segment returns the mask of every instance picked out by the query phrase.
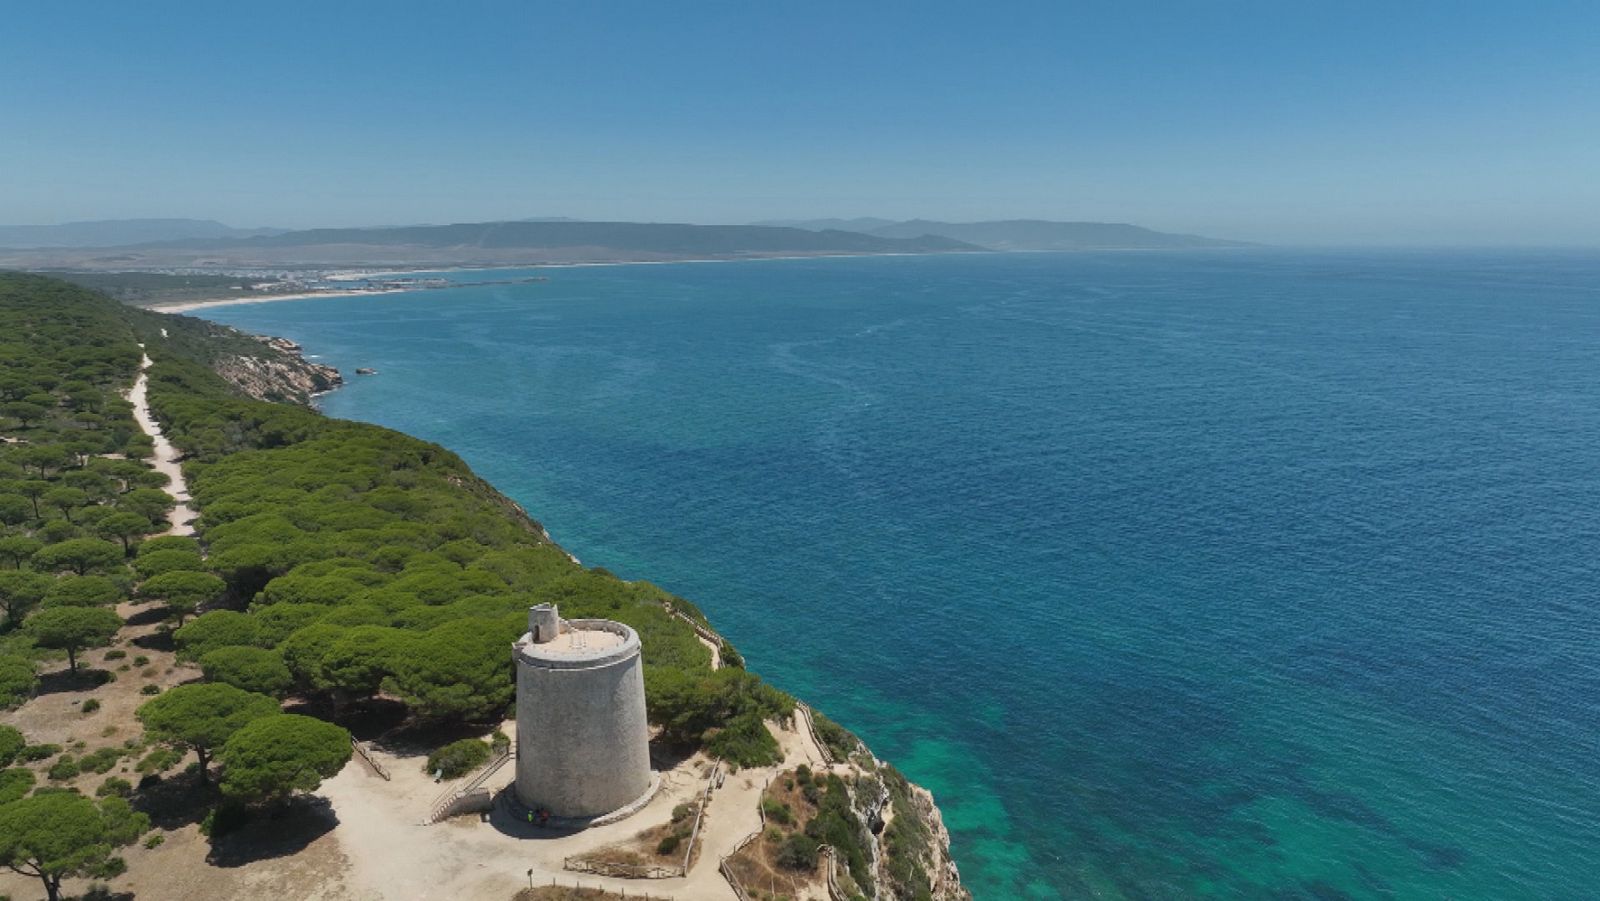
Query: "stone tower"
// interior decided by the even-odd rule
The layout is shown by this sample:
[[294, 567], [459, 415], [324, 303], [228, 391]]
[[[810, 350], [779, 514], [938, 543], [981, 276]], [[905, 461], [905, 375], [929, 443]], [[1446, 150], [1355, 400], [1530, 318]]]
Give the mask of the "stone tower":
[[640, 640], [632, 627], [606, 620], [561, 620], [555, 605], [543, 604], [529, 609], [529, 630], [514, 645], [517, 680], [517, 750], [515, 792], [518, 800], [530, 809], [543, 809], [555, 817], [589, 819], [615, 812], [644, 797], [652, 787]]

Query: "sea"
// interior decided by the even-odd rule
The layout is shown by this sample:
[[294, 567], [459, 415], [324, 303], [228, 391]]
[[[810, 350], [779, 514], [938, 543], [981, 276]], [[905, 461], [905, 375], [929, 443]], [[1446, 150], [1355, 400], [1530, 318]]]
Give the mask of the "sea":
[[633, 265], [435, 273], [460, 285], [440, 290], [214, 308], [200, 315], [256, 332], [290, 337], [350, 379], [320, 403], [330, 415], [380, 423], [451, 447], [586, 563], [658, 584], [697, 603], [765, 678], [827, 712], [938, 799], [964, 880], [977, 899], [1600, 899], [1600, 253], [1572, 251], [1236, 251], [944, 255]]

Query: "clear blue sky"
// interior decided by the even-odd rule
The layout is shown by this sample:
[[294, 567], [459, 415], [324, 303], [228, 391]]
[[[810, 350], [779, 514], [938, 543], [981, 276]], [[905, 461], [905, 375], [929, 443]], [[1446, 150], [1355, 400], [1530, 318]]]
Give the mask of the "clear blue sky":
[[1600, 3], [1363, 2], [1302, 0], [1157, 2], [680, 2], [91, 3], [18, 0], [0, 25], [0, 224], [153, 216], [216, 218], [235, 225], [400, 224], [546, 216], [704, 222], [827, 216], [1094, 219], [1280, 243], [1600, 243]]

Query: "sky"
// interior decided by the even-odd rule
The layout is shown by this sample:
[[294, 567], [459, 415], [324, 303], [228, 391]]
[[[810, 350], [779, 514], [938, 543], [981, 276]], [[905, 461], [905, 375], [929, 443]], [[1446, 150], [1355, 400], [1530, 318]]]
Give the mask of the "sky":
[[564, 2], [202, 3], [15, 0], [0, 19], [0, 225], [143, 217], [213, 218], [241, 227], [412, 224], [545, 217], [713, 223], [815, 217], [1096, 220], [1280, 244], [1600, 244], [1600, 3], [1263, 0], [984, 2]]

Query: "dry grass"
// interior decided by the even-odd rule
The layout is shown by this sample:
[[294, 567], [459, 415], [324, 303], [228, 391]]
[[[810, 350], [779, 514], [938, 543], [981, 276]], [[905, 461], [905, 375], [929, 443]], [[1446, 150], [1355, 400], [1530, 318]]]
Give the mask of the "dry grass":
[[[198, 669], [178, 664], [159, 628], [159, 610], [124, 603], [117, 611], [132, 621], [119, 632], [112, 646], [81, 652], [77, 676], [67, 673], [64, 659], [58, 668], [43, 668], [40, 693], [20, 707], [1, 716], [0, 721], [22, 730], [29, 744], [58, 744], [64, 752], [41, 762], [15, 764], [35, 769], [39, 784], [74, 789], [92, 797], [103, 781], [115, 775], [136, 784], [141, 776], [134, 767], [149, 749], [144, 745], [142, 729], [133, 712], [151, 697], [142, 693], [143, 686], [154, 684], [163, 690], [198, 677]], [[73, 778], [51, 781], [45, 773], [64, 755], [79, 759], [94, 751], [111, 748], [124, 754], [107, 773], [83, 772]], [[96, 685], [95, 671], [111, 674], [116, 680]], [[82, 706], [93, 699], [99, 708], [85, 713]], [[168, 776], [194, 760], [188, 754]], [[107, 659], [111, 651], [121, 651], [123, 656]], [[142, 656], [147, 662], [134, 664]]]
[[[182, 772], [196, 760], [189, 752], [164, 774], [162, 784], [134, 794], [134, 806], [150, 813], [162, 841], [156, 848], [145, 848], [144, 839], [116, 851], [127, 862], [127, 872], [108, 881], [114, 896], [186, 901], [238, 897], [295, 899], [299, 901], [349, 901], [342, 882], [348, 865], [331, 834], [314, 834], [286, 850], [268, 848], [242, 858], [218, 859], [211, 843], [198, 832], [197, 823], [212, 798]], [[71, 787], [92, 798], [102, 782], [115, 776], [137, 785], [142, 775], [134, 767], [154, 746], [143, 746], [142, 728], [133, 711], [152, 697], [141, 690], [151, 683], [164, 690], [199, 677], [199, 668], [177, 662], [161, 626], [159, 605], [124, 604], [117, 609], [128, 621], [110, 647], [81, 652], [79, 670], [114, 672], [117, 681], [97, 685], [90, 676], [70, 677], [64, 660], [41, 667], [41, 693], [20, 707], [0, 715], [0, 721], [21, 729], [30, 744], [57, 744], [78, 760], [102, 747], [122, 748], [131, 739], [135, 746], [106, 773], [83, 772], [70, 779], [51, 781], [45, 773], [62, 755], [32, 763], [16, 762], [35, 771], [39, 786]], [[0, 871], [0, 897], [42, 898], [38, 880]], [[87, 880], [71, 880], [67, 894], [77, 895], [88, 888]], [[84, 714], [83, 701], [98, 700], [100, 709]], [[275, 821], [266, 828], [282, 830], [285, 824]], [[124, 652], [121, 657], [106, 657], [112, 651]]]
[[[648, 867], [676, 868], [682, 864], [694, 824], [699, 801], [687, 801], [674, 808], [674, 818], [641, 831], [628, 840], [599, 848], [575, 858], [590, 863]], [[663, 840], [676, 835], [679, 841], [666, 852], [661, 851]], [[689, 863], [691, 869], [698, 860], [701, 843], [697, 841]]]
[[[565, 886], [551, 886], [547, 885], [528, 889], [522, 889], [513, 896], [513, 901], [606, 901], [606, 899], [616, 899], [621, 900], [624, 896], [595, 888], [581, 888]], [[632, 896], [636, 899], [646, 897], [642, 895]]]

